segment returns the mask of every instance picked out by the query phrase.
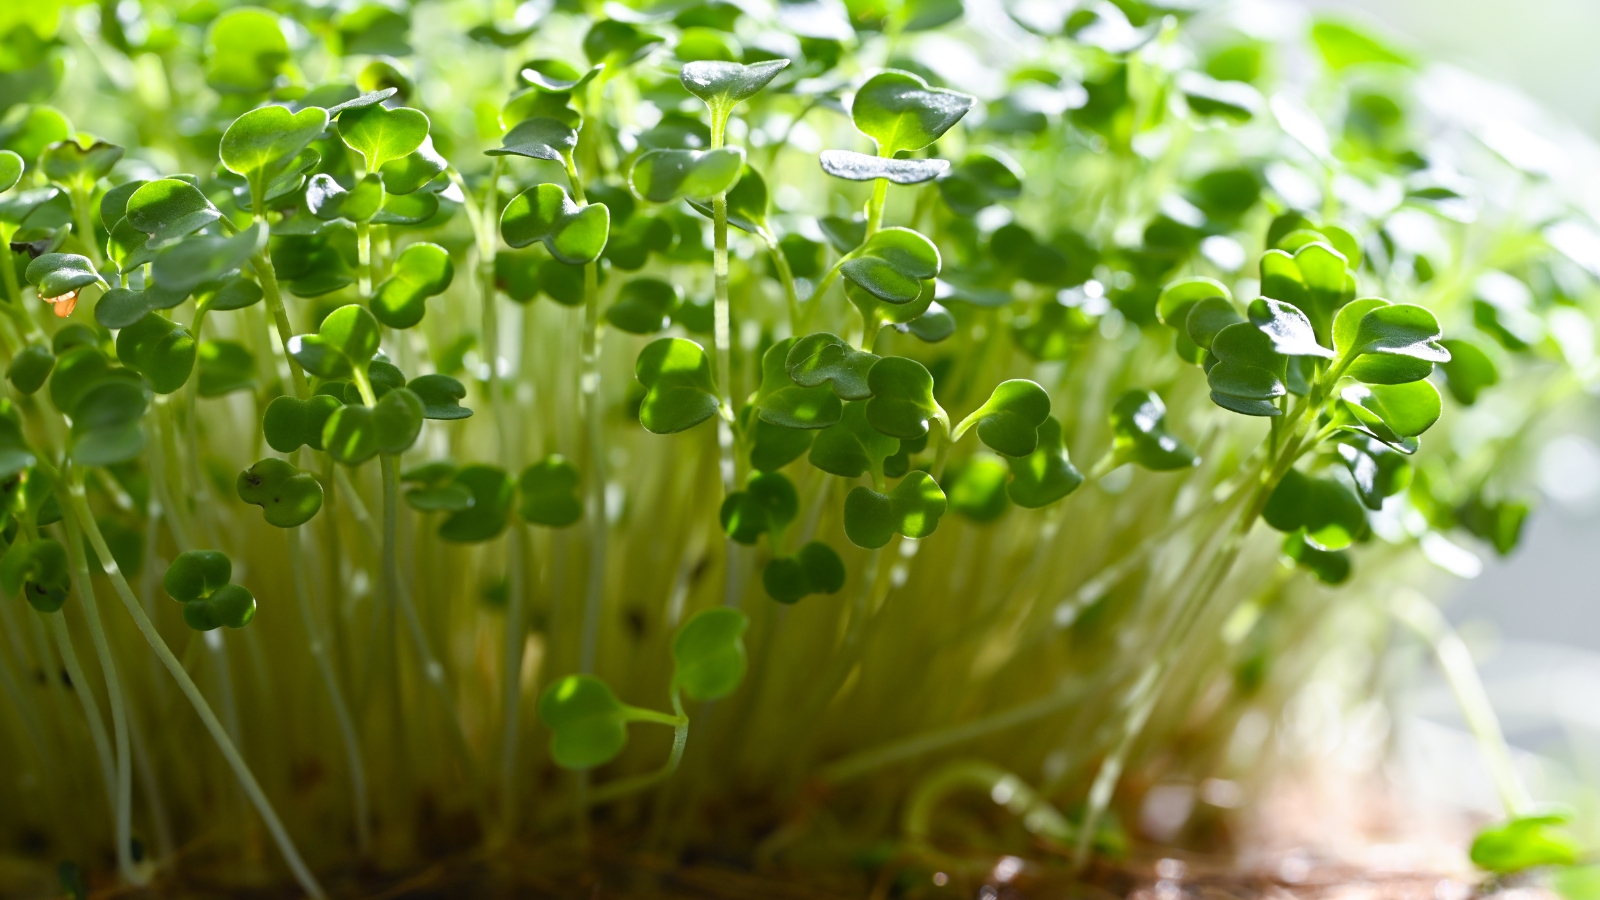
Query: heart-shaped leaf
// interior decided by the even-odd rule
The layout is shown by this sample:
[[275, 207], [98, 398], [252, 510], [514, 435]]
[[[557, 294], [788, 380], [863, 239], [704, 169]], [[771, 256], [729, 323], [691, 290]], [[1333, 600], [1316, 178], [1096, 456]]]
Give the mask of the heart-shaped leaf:
[[930, 87], [920, 76], [889, 68], [872, 77], [857, 91], [850, 110], [856, 128], [876, 142], [881, 157], [894, 157], [898, 152], [918, 150], [934, 142], [965, 115], [976, 102], [976, 98], [960, 92]]
[[262, 209], [270, 184], [293, 163], [298, 155], [325, 130], [328, 124], [328, 112], [315, 106], [293, 113], [281, 106], [265, 106], [243, 114], [230, 125], [222, 137], [219, 152], [222, 163], [230, 171], [245, 178], [249, 185], [254, 209]]
[[606, 310], [605, 317], [609, 323], [620, 330], [635, 334], [653, 334], [666, 328], [670, 323], [672, 314], [681, 302], [681, 294], [675, 285], [657, 278], [636, 278], [623, 285], [615, 302]]
[[553, 454], [527, 467], [520, 476], [519, 485], [521, 497], [520, 514], [528, 523], [553, 527], [567, 527], [581, 520], [584, 512], [584, 504], [579, 494], [581, 475], [575, 466], [560, 455]]
[[266, 229], [256, 223], [232, 237], [194, 235], [159, 251], [151, 264], [156, 288], [181, 298], [205, 283], [219, 281], [242, 266], [266, 241]]
[[106, 177], [124, 154], [124, 148], [97, 139], [86, 145], [78, 140], [66, 140], [50, 144], [40, 156], [40, 167], [48, 179], [71, 190], [89, 193], [100, 179]]
[[1351, 385], [1341, 392], [1345, 407], [1358, 421], [1381, 439], [1391, 443], [1398, 439], [1419, 436], [1437, 421], [1442, 411], [1442, 402], [1437, 389], [1427, 380], [1400, 384]]
[[828, 384], [841, 400], [863, 400], [873, 395], [866, 376], [880, 358], [873, 354], [857, 350], [844, 340], [830, 333], [817, 333], [798, 339], [790, 349], [785, 361], [788, 374], [795, 384], [807, 388]]
[[51, 539], [34, 539], [20, 538], [14, 542], [0, 559], [0, 585], [10, 597], [24, 596], [34, 609], [42, 613], [54, 613], [62, 610], [70, 588], [70, 579], [67, 554], [61, 544]]
[[722, 698], [737, 690], [748, 668], [743, 638], [749, 623], [748, 617], [741, 611], [725, 606], [703, 610], [689, 619], [674, 636], [671, 651], [675, 667], [674, 682], [690, 699], [701, 702]]
[[385, 194], [381, 178], [375, 174], [369, 174], [360, 180], [348, 191], [328, 174], [320, 172], [309, 181], [305, 192], [306, 210], [318, 219], [325, 221], [343, 219], [353, 223], [369, 222], [380, 212], [385, 199]]
[[345, 466], [356, 467], [380, 453], [380, 432], [374, 409], [359, 405], [343, 405], [333, 411], [325, 423], [321, 439], [324, 448], [331, 458]]
[[448, 168], [449, 163], [435, 148], [430, 135], [415, 151], [401, 158], [386, 162], [379, 170], [386, 195], [408, 195], [427, 185]]
[[844, 150], [823, 150], [820, 156], [821, 167], [829, 175], [851, 181], [867, 181], [879, 179], [886, 179], [896, 184], [909, 185], [930, 181], [943, 175], [950, 168], [950, 162], [942, 159], [892, 159]]
[[1135, 389], [1123, 395], [1112, 408], [1111, 423], [1114, 436], [1113, 452], [1120, 463], [1131, 462], [1154, 471], [1166, 471], [1191, 467], [1199, 463], [1199, 459], [1192, 449], [1166, 430], [1166, 408], [1160, 397], [1152, 391]]
[[629, 185], [638, 196], [655, 203], [666, 203], [685, 198], [705, 199], [726, 191], [738, 180], [745, 163], [744, 150], [738, 147], [726, 147], [713, 150], [660, 149], [648, 151], [637, 158], [628, 175]]
[[486, 465], [470, 465], [461, 468], [455, 475], [453, 482], [467, 489], [473, 497], [470, 507], [453, 513], [440, 524], [438, 535], [447, 542], [474, 543], [492, 540], [500, 535], [510, 522], [515, 485], [510, 475], [497, 467]]
[[163, 576], [163, 587], [169, 597], [181, 603], [187, 603], [209, 597], [231, 582], [232, 568], [230, 557], [218, 550], [189, 550], [175, 557]]
[[230, 311], [247, 308], [260, 301], [264, 295], [260, 286], [255, 282], [242, 276], [235, 276], [207, 285], [203, 285], [196, 294], [196, 302], [205, 304], [208, 311]]
[[992, 149], [981, 149], [969, 153], [960, 164], [939, 177], [939, 189], [945, 201], [959, 216], [973, 216], [985, 209], [999, 203], [1015, 199], [1021, 195], [1023, 171], [1016, 162], [1000, 151]]
[[685, 63], [680, 72], [680, 81], [685, 90], [704, 101], [715, 117], [724, 116], [736, 105], [760, 92], [791, 62], [787, 59], [773, 59], [746, 65], [734, 62], [714, 60], [698, 60]]
[[920, 471], [910, 472], [888, 495], [857, 486], [847, 496], [844, 509], [844, 524], [847, 537], [855, 544], [866, 549], [876, 549], [885, 546], [896, 532], [908, 538], [919, 539], [932, 534], [948, 505], [944, 492], [928, 473]]
[[465, 387], [456, 379], [447, 375], [435, 373], [414, 378], [405, 386], [423, 402], [424, 418], [439, 420], [454, 420], [467, 418], [473, 415], [472, 409], [459, 406], [459, 401], [466, 396]]
[[339, 114], [337, 124], [338, 133], [345, 144], [363, 156], [367, 173], [377, 173], [385, 163], [405, 157], [419, 149], [428, 137], [430, 123], [428, 117], [419, 110], [404, 107], [391, 109], [380, 104], [346, 109]]
[[1361, 316], [1350, 352], [1360, 354], [1378, 354], [1408, 357], [1431, 363], [1443, 363], [1449, 361], [1449, 352], [1437, 343], [1442, 337], [1442, 332], [1433, 313], [1424, 307], [1410, 304], [1378, 306]]
[[56, 357], [46, 345], [34, 343], [28, 345], [18, 352], [6, 368], [5, 377], [21, 395], [27, 396], [36, 393], [50, 375], [56, 363]]
[[325, 394], [317, 394], [303, 400], [288, 396], [275, 397], [263, 413], [262, 428], [266, 442], [277, 452], [288, 454], [305, 445], [319, 451], [324, 449], [322, 436], [329, 418], [343, 405], [339, 399]]
[[846, 478], [856, 478], [869, 472], [882, 473], [885, 459], [895, 454], [901, 446], [900, 440], [888, 436], [869, 424], [866, 413], [866, 404], [862, 402], [845, 403], [838, 423], [818, 432], [810, 451], [809, 460], [812, 465], [826, 472]]
[[182, 612], [186, 625], [197, 631], [210, 631], [223, 627], [236, 629], [245, 627], [253, 620], [257, 608], [254, 596], [245, 588], [236, 584], [227, 584], [208, 597], [184, 603]]
[[569, 163], [578, 141], [577, 129], [564, 122], [545, 117], [533, 117], [521, 121], [506, 134], [502, 142], [502, 147], [485, 151], [486, 155], [495, 156], [513, 155], [562, 163]]
[[1286, 303], [1260, 296], [1249, 305], [1249, 321], [1270, 339], [1275, 352], [1284, 356], [1305, 356], [1333, 358], [1335, 353], [1319, 344], [1310, 320], [1297, 308]]
[[975, 424], [981, 441], [995, 451], [1007, 457], [1027, 457], [1036, 450], [1038, 439], [1038, 430], [1050, 416], [1051, 404], [1048, 393], [1036, 383], [1025, 379], [1012, 379], [999, 384], [985, 403], [958, 424], [952, 433], [951, 440], [957, 440]]
[[255, 7], [239, 7], [222, 12], [213, 20], [206, 36], [206, 84], [222, 93], [259, 94], [271, 90], [290, 61], [290, 49], [277, 15], [267, 10]]
[[379, 323], [365, 307], [350, 303], [328, 314], [315, 335], [297, 335], [289, 339], [288, 352], [308, 372], [318, 377], [330, 379], [345, 379], [359, 371], [363, 377], [380, 343]]
[[500, 225], [501, 235], [510, 247], [523, 248], [539, 240], [556, 260], [570, 266], [584, 265], [598, 258], [605, 248], [610, 227], [609, 211], [605, 204], [596, 203], [579, 206], [559, 185], [545, 182], [519, 194], [508, 203], [502, 214]]
[[620, 754], [627, 741], [627, 710], [603, 680], [590, 675], [568, 675], [556, 681], [543, 691], [537, 705], [539, 720], [553, 732], [550, 743], [551, 756], [557, 764], [566, 769], [584, 771], [608, 762]]
[[640, 408], [640, 422], [647, 430], [657, 434], [676, 433], [693, 427], [717, 414], [719, 402], [709, 360], [700, 344], [682, 338], [661, 338], [647, 345], [638, 356], [635, 369], [637, 379], [647, 390]]
[[41, 298], [51, 300], [76, 294], [86, 287], [97, 284], [105, 287], [105, 283], [88, 258], [77, 254], [47, 253], [32, 260], [27, 267], [24, 275], [29, 283], [37, 286]]
[[149, 235], [152, 242], [162, 243], [190, 235], [221, 218], [221, 214], [197, 187], [185, 181], [168, 178], [145, 183], [127, 199], [125, 214], [130, 225]]
[[420, 323], [426, 311], [426, 299], [444, 292], [450, 285], [454, 275], [454, 265], [448, 252], [436, 244], [421, 242], [409, 245], [396, 257], [388, 277], [377, 286], [370, 304], [373, 315], [382, 324], [399, 329], [410, 328]]
[[829, 545], [820, 541], [810, 541], [791, 557], [774, 558], [763, 572], [763, 585], [769, 596], [780, 603], [792, 604], [812, 593], [834, 594], [843, 588], [847, 574], [843, 561]]
[[411, 448], [420, 434], [424, 418], [424, 407], [417, 395], [402, 386], [391, 390], [384, 394], [373, 409], [373, 419], [378, 451], [385, 454], [397, 455]]
[[1007, 496], [1018, 506], [1029, 509], [1041, 508], [1068, 496], [1081, 485], [1084, 479], [1082, 475], [1072, 464], [1067, 453], [1059, 420], [1049, 415], [1037, 430], [1037, 445], [1031, 454], [1007, 459], [1012, 478], [1006, 485]]
[[186, 328], [152, 311], [132, 325], [121, 330], [116, 341], [117, 356], [124, 364], [143, 375], [157, 394], [172, 394], [187, 382], [196, 361], [197, 347], [193, 336]]
[[779, 534], [799, 512], [799, 497], [790, 479], [778, 472], [755, 472], [749, 479], [745, 489], [728, 494], [721, 507], [720, 519], [724, 532], [733, 540], [744, 545], [754, 545], [762, 534]]
[[111, 378], [90, 386], [73, 406], [69, 453], [76, 464], [83, 466], [106, 466], [126, 462], [138, 456], [144, 449], [145, 437], [140, 421], [148, 404], [148, 398], [142, 385], [119, 378]]
[[1438, 342], [1450, 355], [1450, 360], [1441, 364], [1449, 391], [1456, 400], [1464, 405], [1473, 405], [1482, 390], [1499, 383], [1499, 374], [1494, 362], [1481, 348], [1469, 341], [1456, 339]]
[[254, 389], [257, 369], [256, 358], [246, 345], [232, 340], [209, 340], [201, 343], [198, 350], [198, 393], [202, 398], [220, 397], [237, 391]]
[[1229, 299], [1219, 296], [1211, 296], [1197, 301], [1191, 306], [1184, 320], [1183, 329], [1189, 340], [1189, 346], [1196, 348], [1192, 357], [1186, 357], [1197, 363], [1202, 362], [1206, 352], [1210, 351], [1217, 335], [1227, 328], [1247, 321], [1233, 306]]
[[401, 473], [401, 481], [418, 485], [407, 491], [405, 495], [408, 504], [419, 511], [426, 512], [442, 511], [457, 512], [468, 509], [473, 505], [473, 495], [465, 486], [453, 481], [458, 468], [451, 462], [442, 459]]
[[1343, 549], [1366, 535], [1368, 528], [1365, 509], [1353, 490], [1338, 480], [1331, 478], [1314, 478], [1292, 468], [1274, 489], [1262, 513], [1263, 520], [1273, 528], [1286, 532], [1303, 531], [1305, 538], [1317, 548], [1330, 551]]
[[840, 270], [846, 278], [881, 301], [892, 304], [905, 304], [918, 299], [924, 289], [923, 281], [934, 278], [940, 273], [941, 263], [939, 250], [923, 235], [906, 228], [894, 227], [880, 230], [871, 236], [855, 257], [843, 263]]
[[933, 397], [933, 377], [922, 364], [904, 357], [884, 357], [874, 364], [868, 375], [868, 386], [872, 393], [864, 408], [867, 421], [883, 434], [905, 440], [919, 438], [928, 433], [929, 419], [937, 419], [948, 431], [949, 423], [946, 414]]
[[762, 361], [763, 371], [761, 386], [751, 401], [762, 420], [772, 424], [794, 429], [816, 429], [829, 427], [839, 420], [842, 408], [839, 399], [828, 386], [822, 384], [806, 387], [795, 384], [788, 373], [787, 360], [796, 339], [788, 338], [775, 344], [764, 353]]

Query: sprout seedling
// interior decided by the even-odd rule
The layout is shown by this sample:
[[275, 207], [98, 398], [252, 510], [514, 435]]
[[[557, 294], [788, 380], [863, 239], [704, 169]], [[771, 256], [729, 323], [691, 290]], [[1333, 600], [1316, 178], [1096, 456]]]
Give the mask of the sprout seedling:
[[231, 582], [232, 562], [226, 554], [212, 550], [191, 550], [178, 555], [169, 566], [163, 578], [163, 586], [168, 596], [182, 604], [184, 621], [196, 631], [210, 631], [224, 626], [235, 629], [243, 628], [253, 620], [256, 612], [256, 599], [247, 589]]

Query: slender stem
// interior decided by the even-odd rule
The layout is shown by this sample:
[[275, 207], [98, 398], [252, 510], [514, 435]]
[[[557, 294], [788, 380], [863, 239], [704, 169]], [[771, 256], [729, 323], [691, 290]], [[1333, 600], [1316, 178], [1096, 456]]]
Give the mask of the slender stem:
[[665, 780], [671, 776], [679, 766], [686, 744], [690, 721], [683, 709], [678, 690], [675, 683], [671, 690], [671, 699], [676, 715], [668, 716], [648, 710], [635, 710], [632, 716], [638, 720], [670, 725], [674, 728], [673, 744], [667, 762], [656, 771], [610, 783], [593, 790], [588, 799], [590, 804], [604, 803], [640, 791]]
[[796, 289], [794, 277], [789, 263], [779, 244], [768, 233], [763, 236], [779, 280], [784, 291], [791, 332], [796, 337], [801, 336], [801, 331], [804, 326], [804, 317]]
[[594, 671], [605, 585], [608, 527], [606, 516], [606, 461], [600, 388], [600, 330], [597, 262], [584, 266], [585, 290], [585, 310], [581, 349], [579, 388], [586, 424], [590, 471], [586, 477], [589, 533], [589, 563], [580, 651], [580, 671], [587, 673]]
[[[119, 808], [118, 768], [101, 713], [89, 688], [89, 681], [74, 650], [63, 613], [59, 611], [45, 615], [71, 682], [72, 692], [80, 702], [88, 725], [94, 749], [99, 761], [109, 809], [116, 821]], [[122, 867], [127, 851], [124, 847], [119, 847], [118, 863], [126, 878], [132, 875], [131, 858], [127, 858], [127, 867]], [[121, 824], [118, 820], [117, 825], [119, 844], [122, 843]]]
[[287, 359], [296, 396], [302, 398], [309, 396], [309, 385], [297, 361], [287, 354], [287, 348], [293, 335], [293, 330], [270, 258], [263, 252], [259, 252], [251, 257], [251, 264], [256, 272], [268, 308], [272, 316]]
[[91, 546], [128, 612], [148, 643], [184, 693], [260, 815], [302, 889], [315, 900], [322, 900], [326, 896], [319, 883], [304, 862], [269, 800], [196, 684], [162, 638], [114, 560], [103, 536], [93, 519], [81, 488], [75, 487], [70, 490], [70, 501], [84, 527]]
[[287, 530], [289, 564], [293, 572], [296, 597], [302, 619], [308, 633], [309, 647], [329, 696], [349, 767], [353, 794], [358, 848], [365, 854], [371, 843], [366, 773], [355, 723], [345, 700], [329, 653], [326, 637], [312, 609], [301, 526]]
[[480, 231], [478, 235], [479, 275], [482, 298], [482, 354], [488, 366], [487, 385], [492, 414], [497, 427], [498, 456], [503, 464], [508, 464], [511, 451], [509, 433], [510, 417], [505, 409], [499, 359], [500, 340], [496, 282], [494, 273], [497, 248], [492, 230], [498, 208], [497, 190], [502, 157], [495, 157], [485, 189]]
[[140, 885], [148, 881], [135, 865], [131, 855], [132, 839], [131, 816], [131, 756], [128, 719], [121, 679], [100, 616], [83, 545], [82, 529], [77, 521], [77, 513], [68, 503], [62, 510], [67, 539], [67, 550], [84, 613], [106, 684], [111, 711], [116, 749], [116, 783], [115, 820], [118, 864], [124, 878], [133, 884]]
[[866, 238], [870, 238], [880, 230], [886, 203], [888, 183], [887, 179], [880, 178], [873, 181], [873, 192], [868, 204], [866, 212]]
[[70, 193], [75, 219], [75, 226], [91, 260], [97, 270], [104, 262], [101, 248], [97, 244], [97, 237], [92, 221], [89, 194], [81, 188], [73, 188]]
[[371, 246], [370, 223], [363, 221], [356, 223], [358, 292], [362, 299], [370, 298], [374, 281]]

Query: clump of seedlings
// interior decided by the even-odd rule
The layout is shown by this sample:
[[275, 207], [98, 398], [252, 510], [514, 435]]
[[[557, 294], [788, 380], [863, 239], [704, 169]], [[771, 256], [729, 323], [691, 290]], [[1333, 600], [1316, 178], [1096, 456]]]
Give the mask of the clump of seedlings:
[[[1579, 860], [1564, 817], [1529, 802], [1453, 633], [1413, 589], [1474, 552], [1510, 552], [1528, 511], [1516, 472], [1546, 419], [1594, 381], [1595, 258], [1583, 256], [1591, 225], [1540, 172], [1423, 106], [1411, 57], [1345, 24], [1317, 22], [1307, 43], [1259, 39], [1246, 21], [1170, 0], [973, 6], [954, 0], [816, 2], [275, 4], [270, 8], [127, 0], [0, 14], [0, 344], [6, 361], [0, 432], [4, 541], [0, 612], [0, 853], [25, 859], [81, 897], [86, 884], [268, 886], [353, 895], [442, 859], [500, 853], [551, 884], [602, 859], [722, 864], [886, 897], [973, 890], [1003, 853], [1072, 872], [1138, 852], [1137, 808], [1152, 783], [1231, 779], [1249, 800], [1275, 766], [1277, 713], [1335, 659], [1350, 704], [1379, 689], [1390, 632], [1417, 632], [1438, 649], [1498, 772], [1508, 815], [1472, 846], [1473, 861], [1496, 874]], [[1178, 839], [1206, 845], [1224, 813], [1203, 807]]]

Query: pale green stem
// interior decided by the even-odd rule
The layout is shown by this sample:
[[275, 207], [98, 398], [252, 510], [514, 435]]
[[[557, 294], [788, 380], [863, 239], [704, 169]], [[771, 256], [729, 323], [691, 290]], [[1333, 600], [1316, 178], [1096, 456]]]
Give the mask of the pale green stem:
[[309, 395], [309, 387], [306, 378], [297, 361], [286, 352], [294, 333], [271, 261], [264, 252], [257, 252], [251, 259], [252, 266], [256, 272], [268, 308], [272, 316], [286, 355], [296, 396], [303, 399]]
[[370, 298], [374, 281], [371, 248], [370, 223], [363, 221], [356, 223], [357, 251], [357, 272], [359, 296], [363, 299]]
[[[63, 613], [58, 611], [45, 616], [72, 684], [72, 692], [80, 702], [87, 722], [95, 752], [99, 761], [109, 809], [115, 822], [117, 818], [119, 786], [118, 768], [101, 713], [89, 687], [89, 682], [73, 647]], [[131, 872], [131, 858], [127, 857], [127, 849], [122, 845], [119, 849], [118, 862], [126, 878]], [[121, 844], [120, 821], [117, 827]], [[128, 864], [125, 869], [122, 865], [125, 858]]]
[[796, 337], [802, 336], [800, 331], [804, 326], [804, 318], [795, 286], [795, 280], [790, 266], [778, 243], [768, 234], [763, 234], [771, 258], [779, 280], [784, 291], [791, 332]]
[[150, 646], [178, 684], [239, 781], [244, 792], [258, 811], [301, 888], [315, 900], [322, 900], [326, 896], [319, 883], [304, 862], [274, 809], [240, 753], [195, 683], [160, 635], [112, 557], [105, 540], [93, 519], [81, 488], [70, 490], [70, 501], [83, 524], [90, 543], [125, 607]]
[[873, 192], [867, 207], [865, 238], [869, 239], [881, 229], [882, 222], [887, 196], [888, 183], [887, 179], [880, 178], [873, 181]]
[[606, 460], [601, 399], [599, 295], [597, 263], [589, 263], [584, 267], [585, 287], [585, 310], [580, 359], [579, 388], [586, 424], [590, 471], [587, 476], [587, 513], [590, 532], [588, 577], [580, 649], [580, 671], [586, 673], [594, 671], [605, 585], [608, 529], [606, 515]]
[[589, 798], [590, 804], [601, 804], [640, 791], [666, 780], [675, 772], [679, 765], [685, 748], [690, 721], [683, 709], [676, 683], [671, 686], [671, 699], [676, 715], [670, 716], [649, 710], [629, 709], [629, 718], [636, 720], [668, 725], [674, 728], [673, 744], [667, 762], [656, 771], [606, 784], [594, 789]]
[[145, 884], [148, 880], [135, 865], [131, 855], [132, 837], [131, 817], [132, 797], [129, 727], [122, 683], [98, 610], [98, 601], [95, 595], [83, 546], [83, 539], [76, 512], [69, 503], [62, 510], [67, 539], [67, 550], [77, 584], [78, 593], [107, 688], [112, 717], [116, 752], [116, 785], [115, 818], [118, 866], [126, 880], [135, 885]]
[[[731, 398], [731, 313], [728, 282], [729, 278], [727, 201], [725, 190], [712, 197], [714, 247], [713, 251], [714, 307], [713, 333], [719, 401], [725, 413], [718, 421], [718, 438], [720, 469], [724, 495], [731, 494], [735, 488], [734, 435], [730, 419], [733, 408]], [[713, 109], [711, 144], [713, 150], [722, 146], [728, 113]]]

